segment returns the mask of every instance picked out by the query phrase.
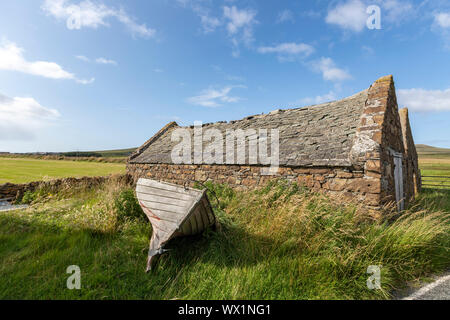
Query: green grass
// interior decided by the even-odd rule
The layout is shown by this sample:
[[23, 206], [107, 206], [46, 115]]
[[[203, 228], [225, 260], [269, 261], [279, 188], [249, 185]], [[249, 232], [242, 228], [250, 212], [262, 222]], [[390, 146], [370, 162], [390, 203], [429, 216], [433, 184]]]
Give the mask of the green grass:
[[[225, 186], [208, 184], [218, 197], [210, 196], [220, 227], [215, 231], [209, 230], [196, 237], [175, 239], [169, 244], [170, 252], [161, 256], [155, 268], [148, 275], [144, 272], [151, 229], [148, 222], [143, 222], [136, 210], [136, 204], [128, 187], [110, 183], [96, 190], [63, 190], [55, 194], [48, 190], [37, 191], [31, 209], [0, 213], [0, 299], [380, 299], [389, 298], [390, 292], [406, 282], [446, 268], [450, 265], [449, 242], [450, 192], [426, 190], [415, 205], [399, 219], [393, 219], [393, 215], [387, 215], [386, 219], [374, 220], [368, 212], [356, 205], [329, 199], [325, 196], [279, 182], [255, 191], [235, 192]], [[368, 265], [382, 265], [382, 290], [368, 290], [366, 285]], [[66, 267], [77, 264], [81, 269], [81, 290], [67, 290], [66, 285]]]
[[73, 161], [47, 160], [12, 158], [0, 158], [0, 184], [8, 182], [13, 183], [21, 183], [66, 177], [97, 176], [102, 176], [117, 173], [125, 173], [125, 164], [115, 163], [108, 163]]
[[[423, 184], [441, 185], [443, 189], [444, 188], [450, 190], [450, 156], [446, 157], [441, 156], [437, 157], [424, 156], [420, 155], [419, 158], [419, 165], [423, 178]], [[423, 186], [426, 188], [436, 188], [436, 186], [429, 186], [431, 187]]]

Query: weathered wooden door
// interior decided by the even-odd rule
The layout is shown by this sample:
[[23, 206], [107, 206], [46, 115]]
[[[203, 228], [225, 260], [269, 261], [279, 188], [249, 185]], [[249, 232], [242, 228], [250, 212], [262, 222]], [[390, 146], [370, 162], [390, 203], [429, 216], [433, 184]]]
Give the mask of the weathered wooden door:
[[403, 174], [403, 155], [400, 153], [395, 152], [394, 154], [393, 152], [394, 166], [395, 166], [394, 171], [395, 189], [397, 206], [399, 211], [405, 210], [404, 209], [404, 195]]

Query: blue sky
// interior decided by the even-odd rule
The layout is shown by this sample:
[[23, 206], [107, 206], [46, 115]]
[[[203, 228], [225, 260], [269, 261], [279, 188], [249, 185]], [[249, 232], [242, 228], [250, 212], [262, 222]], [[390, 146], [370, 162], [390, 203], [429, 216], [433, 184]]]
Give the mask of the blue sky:
[[[169, 121], [176, 121], [181, 125], [190, 125], [197, 120], [205, 122], [239, 119], [251, 114], [266, 113], [275, 109], [305, 106], [342, 98], [368, 88], [373, 81], [384, 75], [394, 74], [400, 107], [409, 107], [415, 142], [450, 148], [450, 1], [381, 0], [309, 1], [155, 0], [151, 1], [63, 0], [0, 1], [0, 151], [14, 152], [92, 150], [138, 147]], [[373, 4], [380, 9], [380, 29], [368, 28], [367, 21], [374, 11], [366, 11]]]

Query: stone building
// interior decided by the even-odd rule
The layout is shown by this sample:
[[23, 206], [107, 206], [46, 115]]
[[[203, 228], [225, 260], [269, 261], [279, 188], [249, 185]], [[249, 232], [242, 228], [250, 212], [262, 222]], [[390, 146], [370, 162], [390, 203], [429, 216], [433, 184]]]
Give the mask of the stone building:
[[[385, 76], [374, 82], [368, 89], [341, 100], [314, 106], [287, 110], [277, 110], [265, 115], [250, 116], [238, 121], [212, 123], [199, 126], [205, 132], [222, 133], [225, 138], [219, 144], [231, 141], [234, 149], [235, 135], [229, 134], [241, 130], [256, 130], [245, 139], [237, 141], [236, 150], [225, 146], [214, 150], [215, 163], [206, 164], [195, 148], [196, 139], [195, 126], [181, 128], [174, 122], [169, 123], [143, 145], [128, 159], [127, 170], [135, 180], [142, 177], [184, 185], [211, 180], [218, 183], [226, 183], [233, 187], [253, 187], [265, 184], [269, 179], [284, 178], [317, 191], [324, 191], [334, 195], [341, 195], [361, 201], [372, 207], [379, 207], [386, 203], [395, 201], [401, 210], [421, 189], [421, 180], [416, 151], [406, 109], [398, 110], [393, 77]], [[269, 149], [276, 137], [271, 129], [278, 129], [278, 171], [268, 171], [269, 162], [256, 162], [251, 150], [251, 141], [258, 141], [259, 150], [267, 145]], [[173, 161], [174, 149], [179, 150], [179, 134], [174, 135], [180, 128], [187, 132], [189, 144], [194, 141], [193, 152], [190, 148], [185, 162]], [[200, 140], [203, 147], [219, 139], [214, 134]], [[273, 135], [253, 135], [261, 129], [268, 129]], [[239, 141], [243, 144], [244, 149], [239, 149]], [[271, 156], [275, 155], [274, 150], [270, 150]]]

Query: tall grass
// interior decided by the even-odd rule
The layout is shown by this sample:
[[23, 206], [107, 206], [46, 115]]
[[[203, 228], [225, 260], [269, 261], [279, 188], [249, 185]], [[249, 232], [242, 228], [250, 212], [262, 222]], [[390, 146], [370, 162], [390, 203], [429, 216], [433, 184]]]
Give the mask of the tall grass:
[[[406, 281], [444, 270], [450, 265], [449, 244], [449, 215], [450, 193], [443, 191], [427, 192], [421, 195], [415, 205], [399, 217], [388, 211], [380, 218], [355, 203], [347, 203], [277, 180], [255, 191], [234, 191], [226, 186], [208, 183], [209, 196], [220, 226], [195, 237], [175, 239], [169, 243], [170, 252], [161, 256], [155, 269], [149, 274], [144, 273], [147, 250], [151, 229], [148, 223], [143, 222], [130, 194], [130, 187], [115, 183], [109, 183], [97, 189], [86, 189], [54, 194], [42, 191], [30, 209], [0, 214], [0, 273], [5, 281], [0, 281], [0, 298], [167, 299], [376, 299], [389, 298], [392, 290], [402, 286]], [[77, 292], [65, 288], [65, 269], [72, 264], [78, 264], [82, 271], [82, 289]], [[381, 290], [369, 290], [366, 285], [367, 269], [370, 265], [381, 265]]]

